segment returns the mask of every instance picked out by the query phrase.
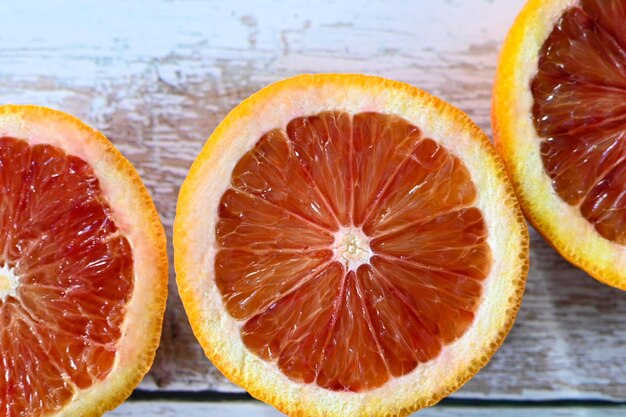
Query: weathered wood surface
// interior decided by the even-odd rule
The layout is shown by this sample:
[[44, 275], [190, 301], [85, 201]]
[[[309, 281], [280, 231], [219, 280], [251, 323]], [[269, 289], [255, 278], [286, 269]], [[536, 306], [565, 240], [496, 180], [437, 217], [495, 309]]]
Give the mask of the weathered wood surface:
[[[258, 403], [218, 403], [208, 404], [184, 402], [139, 402], [129, 402], [106, 416], [111, 417], [143, 417], [147, 416], [162, 417], [277, 417], [285, 416], [271, 407]], [[511, 417], [623, 417], [626, 413], [626, 407], [622, 406], [582, 407], [578, 406], [564, 407], [520, 406], [496, 406], [492, 407], [450, 406], [443, 405], [420, 411], [415, 417], [483, 417], [488, 416]]]
[[[2, 32], [0, 36], [0, 101], [7, 103], [35, 103], [54, 107], [75, 114], [104, 132], [138, 168], [149, 188], [171, 239], [177, 192], [189, 166], [210, 132], [232, 107], [262, 86], [290, 75], [307, 72], [358, 72], [376, 74], [413, 83], [459, 106], [490, 134], [490, 94], [499, 45], [524, 0], [416, 0], [322, 1], [274, 0], [269, 2], [172, 0], [133, 1], [115, 0], [49, 2], [1, 0]], [[605, 287], [563, 261], [539, 236], [533, 233], [531, 267], [527, 293], [515, 328], [492, 362], [454, 397], [501, 399], [547, 399], [584, 398], [626, 400], [626, 293]], [[177, 294], [172, 267], [170, 278], [170, 294], [162, 342], [154, 367], [140, 387], [146, 390], [240, 390], [226, 382], [205, 358], [191, 331]], [[138, 403], [131, 403], [116, 415], [137, 415]], [[156, 415], [168, 415], [168, 404], [150, 404]]]

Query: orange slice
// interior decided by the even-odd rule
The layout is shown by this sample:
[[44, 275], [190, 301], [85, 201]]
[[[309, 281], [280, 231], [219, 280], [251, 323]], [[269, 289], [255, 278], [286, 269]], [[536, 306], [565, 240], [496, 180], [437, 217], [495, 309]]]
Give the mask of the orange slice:
[[359, 75], [303, 75], [268, 86], [236, 107], [217, 128], [194, 163], [180, 193], [175, 224], [175, 253], [178, 287], [194, 331], [210, 359], [228, 378], [287, 414], [305, 416], [400, 416], [435, 403], [464, 383], [486, 363], [509, 331], [521, 300], [527, 268], [527, 230], [502, 164], [485, 135], [461, 111], [422, 91], [402, 83]]
[[512, 178], [525, 213], [534, 225], [564, 257], [599, 280], [626, 290], [626, 38], [623, 26], [626, 15], [626, 2], [619, 0], [533, 0], [527, 4], [512, 28], [502, 51], [494, 92], [493, 121], [496, 141]]
[[159, 339], [167, 292], [167, 262], [164, 232], [150, 197], [133, 167], [104, 136], [73, 117], [47, 108], [31, 106], [0, 106], [0, 324], [0, 414], [7, 417], [40, 416], [100, 416], [127, 398], [151, 365]]

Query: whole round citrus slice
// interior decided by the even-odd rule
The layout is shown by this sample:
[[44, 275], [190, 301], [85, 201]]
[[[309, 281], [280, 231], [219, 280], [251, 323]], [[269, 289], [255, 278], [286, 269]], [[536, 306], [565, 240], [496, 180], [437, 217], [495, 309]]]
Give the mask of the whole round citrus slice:
[[355, 75], [303, 75], [268, 86], [236, 107], [216, 129], [192, 167], [180, 193], [175, 224], [175, 255], [178, 286], [194, 332], [211, 360], [230, 379], [287, 414], [305, 416], [401, 416], [434, 403], [463, 384], [485, 364], [504, 339], [513, 322], [521, 300], [527, 268], [527, 230], [501, 162], [487, 138], [459, 109], [408, 85], [375, 77]]
[[626, 33], [624, 24], [626, 17], [626, 0], [530, 0], [522, 11], [510, 32], [502, 51], [495, 84], [493, 111], [494, 136], [518, 193], [523, 209], [532, 223], [564, 257], [599, 280], [626, 290]]
[[158, 344], [167, 293], [167, 262], [164, 232], [150, 197], [133, 167], [103, 135], [67, 114], [36, 106], [0, 106], [0, 415], [9, 417], [54, 416], [98, 416], [120, 404], [130, 393], [150, 367]]

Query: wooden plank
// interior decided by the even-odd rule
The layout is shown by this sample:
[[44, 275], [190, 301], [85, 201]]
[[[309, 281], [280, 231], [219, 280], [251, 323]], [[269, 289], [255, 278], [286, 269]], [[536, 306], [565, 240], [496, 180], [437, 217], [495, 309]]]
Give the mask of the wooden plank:
[[[23, 2], [0, 1], [3, 29], [0, 38], [0, 94], [3, 102], [44, 104], [71, 112], [104, 131], [137, 167], [153, 195], [170, 239], [178, 188], [205, 139], [226, 113], [246, 96], [273, 81], [301, 72], [362, 72], [386, 76], [413, 83], [463, 108], [488, 133], [491, 87], [499, 43], [524, 0], [435, 0], [427, 2], [408, 2], [401, 0], [372, 0], [364, 2], [275, 0], [259, 4], [252, 0], [232, 2], [188, 0], [92, 1], [67, 0], [51, 6], [47, 0]], [[626, 342], [626, 294], [600, 285], [562, 260], [540, 237], [532, 235], [532, 263], [527, 294], [516, 326], [492, 363], [455, 396], [479, 398], [626, 398], [626, 363], [623, 359]], [[185, 390], [214, 389], [236, 391], [205, 358], [190, 329], [176, 291], [172, 269], [170, 276], [171, 291], [161, 347], [152, 371], [142, 385], [142, 389]]]
[[[214, 417], [276, 417], [283, 416], [283, 414], [268, 406], [255, 403], [217, 403], [153, 402], [128, 402], [106, 416], [110, 417], [137, 417], [141, 416], [176, 417], [182, 416], [191, 417], [209, 416]], [[622, 406], [594, 407], [581, 407], [577, 406], [567, 407], [516, 406], [502, 407], [441, 406], [423, 410], [413, 416], [426, 417], [526, 417], [530, 416], [537, 417], [614, 417], [623, 416], [626, 412], [626, 408]]]

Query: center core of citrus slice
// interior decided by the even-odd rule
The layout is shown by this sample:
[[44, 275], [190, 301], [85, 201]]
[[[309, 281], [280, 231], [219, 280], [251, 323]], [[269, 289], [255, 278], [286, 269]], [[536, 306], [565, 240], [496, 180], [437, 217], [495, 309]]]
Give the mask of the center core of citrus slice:
[[0, 302], [4, 302], [8, 297], [16, 297], [17, 289], [19, 284], [19, 280], [13, 269], [7, 265], [2, 265], [0, 268]]
[[358, 267], [369, 262], [372, 254], [369, 244], [369, 239], [360, 228], [352, 227], [345, 227], [335, 234], [335, 244], [333, 245], [334, 259], [343, 264], [348, 271], [356, 271]]

